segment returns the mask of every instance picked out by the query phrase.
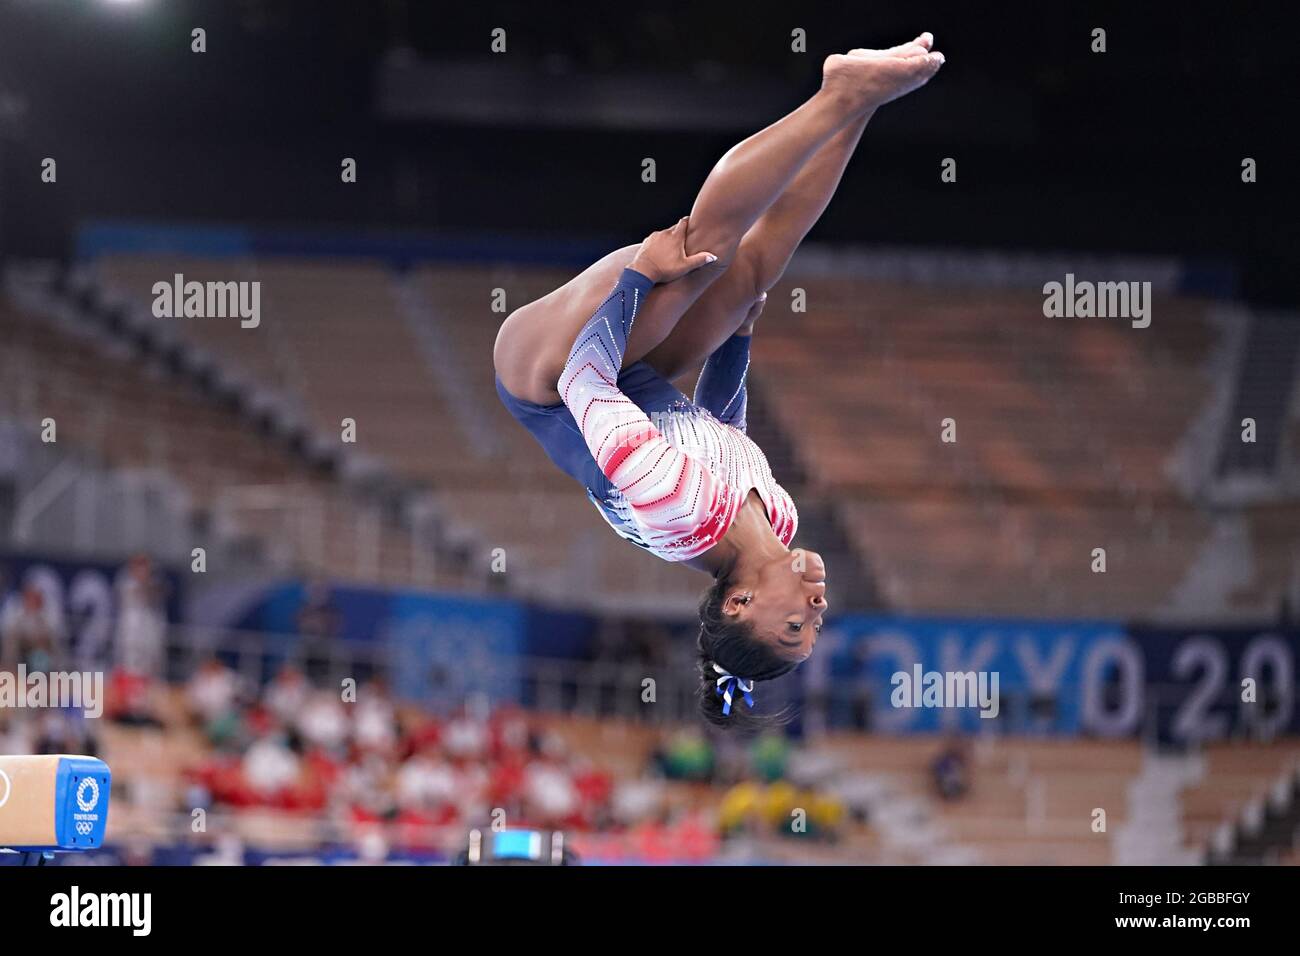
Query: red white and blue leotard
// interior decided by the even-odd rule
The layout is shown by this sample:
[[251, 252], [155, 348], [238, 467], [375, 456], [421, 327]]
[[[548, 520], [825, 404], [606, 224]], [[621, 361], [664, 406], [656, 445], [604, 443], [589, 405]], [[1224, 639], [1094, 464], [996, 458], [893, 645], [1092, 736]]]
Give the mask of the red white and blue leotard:
[[[745, 433], [746, 377], [749, 361], [749, 337], [734, 336], [713, 353], [703, 367], [692, 402], [642, 362], [622, 370], [622, 359], [637, 310], [654, 283], [639, 272], [626, 268], [612, 292], [577, 336], [557, 385], [563, 405], [541, 406], [516, 399], [497, 384], [506, 407], [536, 436], [555, 462], [585, 485], [589, 495], [616, 533], [666, 560], [680, 562], [698, 557], [721, 541], [752, 488], [759, 494], [775, 533], [788, 546], [797, 528], [797, 511], [788, 493], [775, 481], [763, 452]], [[579, 460], [573, 440], [581, 436], [585, 461]]]

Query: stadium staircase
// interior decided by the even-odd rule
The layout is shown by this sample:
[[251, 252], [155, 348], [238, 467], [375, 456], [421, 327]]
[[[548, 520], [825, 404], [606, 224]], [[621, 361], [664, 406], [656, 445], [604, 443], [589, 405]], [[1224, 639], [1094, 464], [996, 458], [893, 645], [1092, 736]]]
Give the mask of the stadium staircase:
[[1256, 798], [1243, 809], [1237, 817], [1219, 830], [1207, 856], [1207, 862], [1213, 865], [1255, 865], [1276, 863], [1293, 857], [1300, 846], [1300, 764], [1289, 768], [1278, 777], [1266, 793]]
[[[1219, 464], [1220, 478], [1238, 476], [1270, 478], [1276, 474], [1287, 436], [1286, 427], [1291, 400], [1300, 372], [1300, 316], [1288, 313], [1260, 312], [1254, 316], [1233, 405], [1233, 413], [1227, 421]], [[1242, 441], [1242, 419], [1251, 418], [1256, 424], [1255, 442]]]
[[1127, 786], [1128, 818], [1117, 830], [1113, 844], [1114, 862], [1120, 865], [1188, 865], [1200, 862], [1201, 848], [1187, 846], [1182, 822], [1181, 791], [1200, 781], [1204, 773], [1204, 761], [1192, 755], [1170, 755], [1147, 751], [1143, 757], [1141, 770]]

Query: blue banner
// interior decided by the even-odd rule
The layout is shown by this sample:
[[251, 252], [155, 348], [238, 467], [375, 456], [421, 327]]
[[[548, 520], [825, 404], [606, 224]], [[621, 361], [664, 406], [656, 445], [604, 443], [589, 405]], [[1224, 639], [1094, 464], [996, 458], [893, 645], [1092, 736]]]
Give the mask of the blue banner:
[[[841, 638], [833, 652], [830, 672], [837, 684], [846, 679], [864, 683], [872, 728], [889, 733], [988, 730], [997, 725], [1015, 724], [1023, 731], [1076, 733], [1085, 728], [1087, 689], [1103, 681], [1107, 662], [1128, 652], [1128, 642], [1122, 626], [1109, 622], [1037, 622], [1024, 620], [874, 617], [836, 618], [833, 629]], [[990, 701], [979, 707], [978, 692], [963, 706], [952, 706], [950, 701], [925, 699], [928, 676], [969, 673], [982, 675]]]
[[1296, 664], [1300, 659], [1300, 631], [1261, 628], [1209, 629], [1158, 628], [1103, 621], [1068, 622], [848, 616], [835, 620], [828, 675], [836, 689], [831, 722], [846, 703], [838, 688], [860, 687], [872, 730], [895, 733], [993, 730], [1000, 733], [1040, 733], [1124, 737], [1153, 729], [1164, 740], [1184, 743], [1244, 734], [1263, 736], [1300, 732], [1300, 716], [1295, 705]]
[[1177, 742], [1222, 739], [1230, 735], [1245, 734], [1264, 737], [1300, 733], [1300, 710], [1296, 706], [1296, 677], [1300, 654], [1300, 630], [1275, 628], [1219, 628], [1173, 629], [1145, 626], [1130, 627], [1130, 637], [1142, 648], [1146, 680], [1156, 717], [1156, 730], [1161, 740]]
[[494, 701], [518, 700], [520, 684], [519, 657], [526, 652], [528, 610], [524, 604], [509, 600], [357, 587], [310, 585], [294, 582], [269, 587], [254, 605], [230, 625], [238, 629], [289, 635], [301, 633], [308, 616], [330, 638], [353, 642], [383, 642], [394, 656], [389, 678], [395, 692], [410, 699], [460, 699], [473, 694], [484, 694]]

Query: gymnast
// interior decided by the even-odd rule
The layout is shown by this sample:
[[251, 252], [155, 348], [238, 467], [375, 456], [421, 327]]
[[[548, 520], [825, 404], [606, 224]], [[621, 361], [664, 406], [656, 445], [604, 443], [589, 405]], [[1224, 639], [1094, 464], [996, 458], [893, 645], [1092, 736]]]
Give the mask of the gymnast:
[[[752, 332], [769, 290], [779, 280], [796, 249], [826, 207], [870, 118], [879, 107], [924, 85], [945, 62], [928, 32], [909, 42], [883, 51], [859, 49], [826, 58], [820, 90], [791, 113], [728, 150], [708, 175], [688, 217], [634, 245], [613, 251], [555, 290], [509, 314], [493, 349], [497, 391], [504, 404], [544, 448], [557, 466], [579, 482], [616, 533], [655, 556], [709, 573], [714, 581], [700, 602], [699, 699], [705, 718], [720, 726], [773, 719], [752, 715], [754, 682], [783, 676], [812, 654], [827, 606], [824, 560], [811, 550], [790, 547], [798, 521], [792, 498], [774, 479], [763, 452], [746, 435], [746, 384]], [[691, 400], [670, 383], [704, 362]]]

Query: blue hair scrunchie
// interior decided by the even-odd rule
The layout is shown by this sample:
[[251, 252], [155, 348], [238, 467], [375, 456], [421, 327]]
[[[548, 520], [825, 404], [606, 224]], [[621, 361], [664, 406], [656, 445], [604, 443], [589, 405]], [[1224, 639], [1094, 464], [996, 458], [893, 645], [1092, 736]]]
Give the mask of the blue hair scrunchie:
[[744, 701], [751, 710], [755, 707], [752, 695], [754, 684], [752, 680], [747, 681], [731, 674], [714, 662], [713, 669], [719, 676], [716, 683], [716, 693], [724, 698], [723, 715], [730, 716], [735, 689], [739, 689]]

